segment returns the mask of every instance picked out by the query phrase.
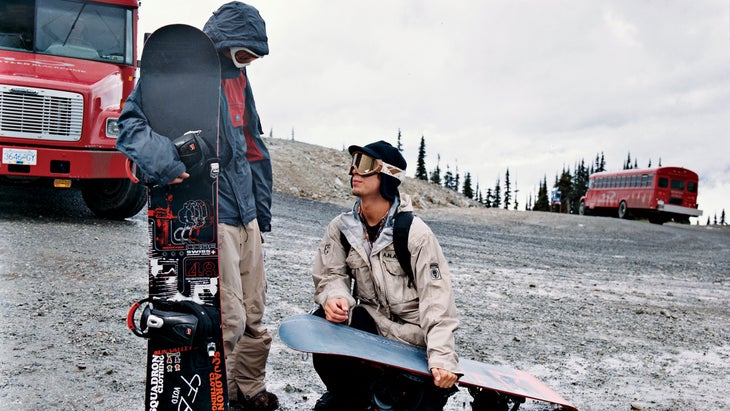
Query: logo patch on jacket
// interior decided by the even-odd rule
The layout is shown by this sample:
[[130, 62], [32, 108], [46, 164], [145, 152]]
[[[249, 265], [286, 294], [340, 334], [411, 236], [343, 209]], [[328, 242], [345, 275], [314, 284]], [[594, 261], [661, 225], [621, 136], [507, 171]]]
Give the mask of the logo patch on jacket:
[[442, 278], [441, 275], [439, 265], [436, 263], [432, 263], [430, 266], [430, 271], [431, 279], [434, 280], [439, 280]]

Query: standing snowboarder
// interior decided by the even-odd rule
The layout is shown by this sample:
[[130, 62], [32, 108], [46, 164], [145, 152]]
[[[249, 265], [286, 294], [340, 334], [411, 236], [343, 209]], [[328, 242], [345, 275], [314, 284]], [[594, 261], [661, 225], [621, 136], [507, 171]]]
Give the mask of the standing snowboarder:
[[[264, 313], [266, 286], [263, 255], [262, 234], [271, 230], [272, 171], [269, 153], [261, 138], [262, 129], [245, 67], [255, 60], [269, 54], [265, 23], [255, 7], [239, 2], [232, 2], [222, 5], [205, 24], [204, 31], [215, 44], [221, 63], [222, 84], [219, 130], [221, 169], [218, 181], [218, 233], [221, 298], [224, 340], [230, 404], [232, 410], [271, 411], [278, 408], [278, 398], [267, 390], [264, 382], [266, 365], [271, 343], [271, 336], [262, 321]], [[177, 184], [189, 177], [169, 136], [161, 136], [151, 129], [142, 111], [137, 89], [129, 97], [119, 121], [120, 129], [117, 147], [137, 164], [150, 181], [157, 184]]]

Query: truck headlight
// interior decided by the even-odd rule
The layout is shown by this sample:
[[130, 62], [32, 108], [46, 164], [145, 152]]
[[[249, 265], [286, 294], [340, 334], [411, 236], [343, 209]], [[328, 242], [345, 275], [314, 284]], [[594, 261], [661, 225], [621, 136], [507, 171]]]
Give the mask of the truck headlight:
[[113, 138], [117, 138], [118, 134], [119, 134], [118, 119], [116, 118], [107, 118], [106, 123], [106, 137]]

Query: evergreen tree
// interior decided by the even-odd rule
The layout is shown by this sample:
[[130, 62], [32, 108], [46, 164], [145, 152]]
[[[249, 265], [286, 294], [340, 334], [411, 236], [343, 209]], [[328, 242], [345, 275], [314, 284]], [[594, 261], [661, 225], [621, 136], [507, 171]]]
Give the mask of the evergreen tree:
[[661, 167], [662, 165], [661, 161], [661, 157], [659, 157], [658, 163], [658, 167]]
[[493, 196], [491, 188], [488, 188], [487, 191], [484, 203], [487, 209], [492, 207], [492, 200]]
[[471, 184], [471, 176], [469, 172], [468, 171], [465, 175], [464, 179], [462, 192], [464, 196], [470, 199], [474, 199], [474, 193]]
[[428, 180], [428, 176], [425, 164], [426, 150], [425, 139], [423, 135], [420, 142], [415, 178], [426, 181]]
[[581, 160], [580, 164], [576, 165], [573, 178], [572, 189], [568, 196], [571, 206], [570, 212], [577, 215], [580, 198], [586, 194], [588, 187], [590, 174], [587, 168], [586, 168], [584, 160]]
[[572, 191], [572, 177], [569, 170], [564, 168], [561, 174], [554, 187], [560, 190], [561, 196], [560, 201], [563, 212], [568, 213], [570, 210], [570, 204], [569, 195]]
[[507, 167], [505, 178], [504, 189], [504, 195], [503, 193], [504, 201], [504, 209], [509, 209], [509, 208], [511, 204], [511, 186], [509, 170]]
[[437, 157], [437, 163], [436, 167], [432, 173], [431, 174], [430, 182], [439, 185], [443, 184], [442, 183], [441, 177], [440, 160], [440, 154], [438, 154]]
[[726, 225], [725, 212], [724, 208], [723, 210], [722, 208], [720, 220], [720, 225]]
[[444, 175], [443, 184], [445, 188], [449, 189], [453, 189], [454, 179], [453, 175], [448, 164], [447, 164], [446, 168], [446, 172]]
[[501, 205], [501, 190], [499, 177], [496, 182], [495, 189], [494, 187], [492, 206], [495, 208], [499, 208]]
[[651, 158], [648, 163], [648, 164], [647, 168], [651, 168], [652, 165]]
[[601, 152], [599, 157], [597, 153], [595, 163], [594, 172], [599, 172], [606, 171], [605, 165], [605, 160], [603, 152]]
[[543, 181], [540, 182], [540, 185], [537, 198], [534, 205], [533, 210], [536, 211], [549, 211], [549, 206], [550, 208], [547, 190], [547, 186], [546, 177], [544, 177]]
[[458, 192], [460, 184], [460, 175], [458, 167], [458, 163], [456, 166], [455, 173], [455, 175], [452, 189], [457, 192]]
[[629, 151], [627, 159], [623, 166], [623, 168], [624, 170], [631, 169], [631, 165], [632, 165], [630, 152]]
[[396, 148], [401, 152], [403, 152], [403, 148], [401, 138], [401, 131], [399, 127], [397, 137], [397, 144]]

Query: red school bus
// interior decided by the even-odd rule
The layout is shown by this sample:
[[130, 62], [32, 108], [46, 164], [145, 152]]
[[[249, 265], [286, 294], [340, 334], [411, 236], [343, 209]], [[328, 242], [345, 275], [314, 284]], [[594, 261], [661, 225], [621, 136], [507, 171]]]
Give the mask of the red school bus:
[[698, 175], [693, 171], [679, 167], [657, 167], [659, 168], [623, 170], [616, 172], [601, 172], [592, 174], [589, 178], [589, 187], [585, 196], [581, 197], [579, 207], [579, 214], [584, 215], [594, 214], [613, 215], [622, 219], [634, 216], [648, 218], [651, 223], [660, 224], [671, 220], [682, 223], [689, 223], [689, 217], [697, 217], [703, 214], [697, 205]]
[[146, 202], [145, 185], [132, 183], [127, 177], [124, 155], [116, 150], [117, 122], [123, 103], [135, 85], [138, 0], [1, 0], [0, 9], [0, 183], [49, 186], [60, 188], [79, 188], [89, 209], [99, 217], [117, 219], [133, 216], [142, 209]]

